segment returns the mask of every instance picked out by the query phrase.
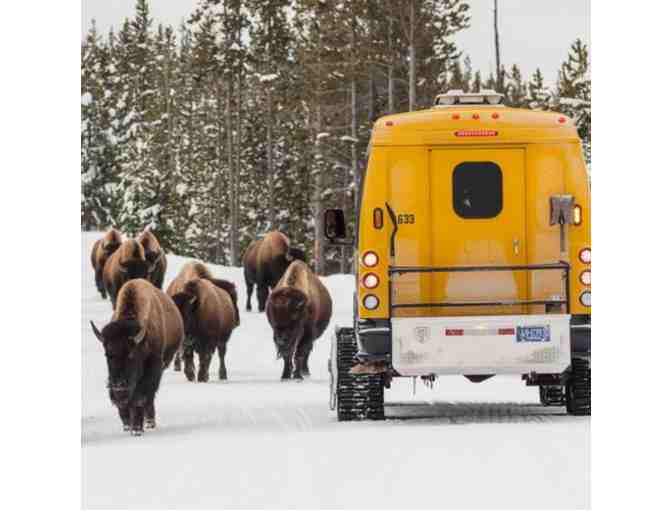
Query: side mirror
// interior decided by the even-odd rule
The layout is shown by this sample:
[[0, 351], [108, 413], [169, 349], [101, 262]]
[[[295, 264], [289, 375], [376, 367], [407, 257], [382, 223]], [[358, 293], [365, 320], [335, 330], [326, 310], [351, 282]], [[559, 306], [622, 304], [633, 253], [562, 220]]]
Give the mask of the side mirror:
[[327, 209], [324, 213], [323, 219], [324, 219], [324, 236], [331, 241], [335, 239], [346, 239], [346, 234], [345, 217], [342, 209]]

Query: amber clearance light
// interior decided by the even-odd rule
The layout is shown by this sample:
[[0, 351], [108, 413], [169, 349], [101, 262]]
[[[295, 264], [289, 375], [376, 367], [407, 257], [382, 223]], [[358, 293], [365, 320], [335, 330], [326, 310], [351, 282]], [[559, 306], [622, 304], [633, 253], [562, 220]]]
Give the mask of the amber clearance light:
[[460, 130], [455, 132], [455, 137], [491, 137], [498, 136], [498, 131], [494, 130], [484, 129], [475, 129], [473, 130]]

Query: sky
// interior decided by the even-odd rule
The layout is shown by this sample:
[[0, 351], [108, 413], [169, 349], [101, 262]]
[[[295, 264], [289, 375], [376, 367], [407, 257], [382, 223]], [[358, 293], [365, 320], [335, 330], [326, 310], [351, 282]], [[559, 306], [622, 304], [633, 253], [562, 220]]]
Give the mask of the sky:
[[[554, 81], [561, 62], [566, 59], [572, 42], [578, 37], [589, 42], [590, 32], [589, 8], [590, 0], [499, 0], [500, 50], [503, 64], [508, 67], [517, 62], [525, 78], [529, 78], [536, 68], [540, 68], [547, 82]], [[470, 0], [471, 12], [471, 27], [456, 36], [457, 43], [464, 54], [470, 56], [474, 70], [480, 69], [485, 76], [494, 69], [493, 0]], [[87, 30], [91, 19], [95, 18], [100, 32], [106, 33], [112, 25], [117, 29], [125, 17], [133, 16], [135, 0], [82, 0], [82, 15], [81, 28], [83, 37]], [[159, 22], [176, 26], [192, 11], [198, 0], [150, 0], [150, 8], [156, 26]]]

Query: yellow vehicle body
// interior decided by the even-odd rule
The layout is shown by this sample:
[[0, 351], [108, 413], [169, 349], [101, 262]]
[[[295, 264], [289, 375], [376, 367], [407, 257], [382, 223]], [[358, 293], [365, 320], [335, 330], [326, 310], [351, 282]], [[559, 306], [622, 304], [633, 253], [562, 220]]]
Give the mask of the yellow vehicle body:
[[[591, 288], [579, 279], [591, 265], [579, 261], [579, 252], [590, 246], [590, 186], [579, 137], [571, 119], [559, 113], [515, 109], [496, 105], [464, 105], [447, 107], [439, 106], [426, 110], [383, 117], [375, 123], [369, 148], [370, 154], [364, 179], [358, 218], [357, 311], [360, 319], [386, 319], [402, 317], [516, 315], [562, 313], [589, 315], [592, 311], [580, 301], [580, 295]], [[489, 218], [463, 218], [456, 210], [461, 199], [454, 188], [453, 177], [459, 165], [474, 165], [482, 163], [501, 170], [501, 211]], [[389, 266], [438, 267], [529, 266], [559, 263], [569, 264], [569, 282], [564, 282], [560, 271], [491, 271], [388, 274]], [[551, 224], [551, 196], [572, 195], [579, 222], [563, 225]], [[460, 302], [463, 306], [390, 308], [390, 300], [396, 304]], [[361, 257], [372, 250], [380, 260], [374, 267], [367, 267]], [[562, 299], [569, 288], [568, 306], [556, 307], [538, 303]], [[374, 273], [380, 283], [374, 288], [365, 288], [364, 276]], [[380, 304], [372, 310], [363, 305], [366, 295], [374, 295]], [[480, 305], [468, 306], [470, 302], [522, 302], [526, 304]], [[397, 221], [397, 232], [393, 237], [392, 213]], [[383, 222], [374, 226], [374, 213], [379, 219], [382, 211]], [[389, 247], [394, 236], [394, 256]]]
[[[357, 219], [355, 316], [352, 327], [336, 327], [330, 356], [331, 404], [340, 421], [384, 419], [384, 391], [396, 377], [419, 377], [430, 384], [439, 376], [462, 375], [476, 383], [497, 375], [520, 375], [528, 386], [538, 386], [541, 405], [565, 406], [569, 414], [587, 416], [591, 411], [590, 184], [579, 137], [572, 120], [562, 114], [509, 108], [499, 104], [503, 96], [492, 91], [475, 94], [451, 91], [438, 97], [436, 106], [428, 110], [388, 116], [377, 121], [371, 137], [368, 165], [363, 180]], [[326, 210], [324, 221], [325, 235], [329, 240], [345, 239], [345, 222], [342, 210]]]

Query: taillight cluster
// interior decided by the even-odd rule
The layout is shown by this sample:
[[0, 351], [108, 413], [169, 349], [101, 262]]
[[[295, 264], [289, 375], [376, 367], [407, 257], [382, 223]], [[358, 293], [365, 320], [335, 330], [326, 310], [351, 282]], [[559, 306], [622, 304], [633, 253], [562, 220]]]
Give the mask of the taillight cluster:
[[[591, 263], [591, 249], [587, 247], [580, 250], [578, 256], [580, 262], [587, 265]], [[580, 272], [579, 277], [580, 283], [589, 287], [591, 284], [591, 269], [589, 268]], [[591, 291], [589, 289], [583, 291], [579, 296], [579, 300], [582, 305], [586, 307], [591, 307]]]
[[[380, 281], [379, 277], [374, 272], [366, 272], [361, 279], [361, 283], [363, 287], [369, 290], [373, 290], [379, 287]], [[367, 268], [371, 269], [377, 266], [379, 261], [378, 255], [373, 251], [366, 251], [361, 258], [362, 265]], [[379, 307], [380, 302], [379, 298], [373, 294], [367, 294], [363, 297], [362, 302], [363, 306], [368, 310], [374, 310]]]

